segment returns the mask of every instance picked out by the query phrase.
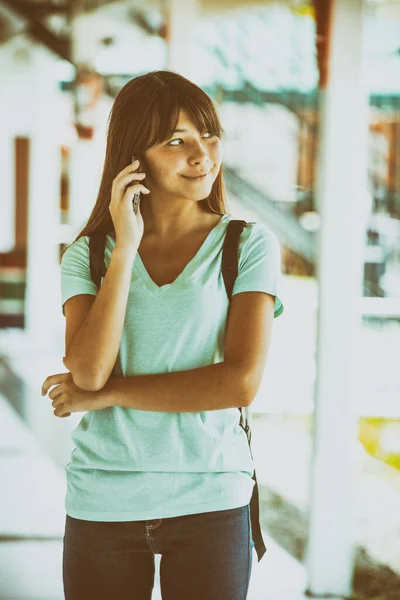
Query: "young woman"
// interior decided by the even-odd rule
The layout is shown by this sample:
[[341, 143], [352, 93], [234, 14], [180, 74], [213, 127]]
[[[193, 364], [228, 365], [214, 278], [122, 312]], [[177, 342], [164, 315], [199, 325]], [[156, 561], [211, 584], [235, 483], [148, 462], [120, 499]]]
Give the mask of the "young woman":
[[[66, 468], [67, 487], [63, 566], [65, 599], [150, 600], [154, 581], [156, 552], [161, 554], [160, 577], [163, 600], [245, 600], [248, 591], [252, 562], [252, 541], [249, 504], [252, 493], [254, 467], [244, 430], [239, 426], [239, 407], [249, 406], [257, 393], [270, 345], [273, 319], [284, 310], [277, 291], [281, 255], [276, 237], [263, 225], [249, 222], [242, 231], [239, 247], [239, 271], [229, 304], [221, 271], [221, 254], [229, 216], [223, 193], [221, 126], [211, 99], [198, 87], [178, 74], [159, 70], [129, 81], [117, 96], [111, 112], [104, 169], [97, 201], [85, 228], [63, 254], [61, 267], [63, 312], [66, 317], [66, 373], [49, 376], [43, 384], [43, 394], [49, 393], [56, 417], [64, 417], [75, 411], [86, 412], [72, 436], [76, 447]], [[105, 251], [106, 274], [98, 291], [89, 274], [89, 237], [99, 229], [108, 232]], [[132, 199], [137, 191], [142, 193], [138, 214], [133, 212]], [[138, 156], [140, 163], [131, 163], [131, 156]]]

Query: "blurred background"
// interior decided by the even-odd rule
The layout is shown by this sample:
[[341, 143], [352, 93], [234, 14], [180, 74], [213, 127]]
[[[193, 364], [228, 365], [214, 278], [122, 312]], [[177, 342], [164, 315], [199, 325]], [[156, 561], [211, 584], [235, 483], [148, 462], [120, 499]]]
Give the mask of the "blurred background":
[[[61, 311], [60, 252], [80, 232], [95, 202], [103, 164], [108, 114], [117, 93], [129, 79], [151, 70], [168, 69], [183, 74], [203, 88], [215, 102], [224, 128], [224, 172], [228, 203], [234, 217], [265, 224], [279, 237], [282, 253], [281, 297], [286, 310], [274, 324], [273, 345], [260, 389], [252, 405], [253, 450], [260, 493], [261, 524], [269, 550], [259, 565], [254, 557], [249, 599], [298, 600], [305, 597], [400, 600], [400, 88], [400, 1], [394, 0], [125, 0], [0, 0], [0, 599], [5, 600], [58, 600], [62, 598], [61, 559], [64, 518], [64, 470], [72, 450], [71, 433], [82, 415], [61, 419], [54, 417], [50, 400], [39, 395], [45, 377], [63, 371], [65, 321]], [[161, 598], [157, 573], [153, 600]]]

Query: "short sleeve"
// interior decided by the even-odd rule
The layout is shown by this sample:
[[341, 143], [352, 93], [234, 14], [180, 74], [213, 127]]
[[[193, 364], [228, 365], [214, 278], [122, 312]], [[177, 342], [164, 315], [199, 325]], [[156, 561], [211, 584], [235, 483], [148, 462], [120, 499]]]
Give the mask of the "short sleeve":
[[281, 315], [284, 309], [283, 304], [279, 296], [280, 291], [281, 263], [281, 256], [279, 243], [274, 233], [261, 223], [247, 223], [241, 234], [239, 246], [239, 257], [238, 274], [232, 292], [232, 296], [240, 292], [257, 291], [268, 293], [275, 297], [275, 305], [274, 316], [275, 318]]
[[63, 315], [65, 316], [64, 305], [67, 300], [75, 295], [84, 294], [88, 294], [97, 295], [97, 287], [90, 277], [90, 269], [89, 240], [88, 236], [83, 236], [70, 245], [62, 256], [61, 265], [61, 286], [62, 308]]

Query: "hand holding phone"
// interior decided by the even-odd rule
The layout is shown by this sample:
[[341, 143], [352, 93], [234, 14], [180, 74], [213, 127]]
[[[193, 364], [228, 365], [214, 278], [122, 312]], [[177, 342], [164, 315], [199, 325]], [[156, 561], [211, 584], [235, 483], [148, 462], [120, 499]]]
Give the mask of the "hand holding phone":
[[140, 165], [138, 160], [134, 160], [134, 164], [129, 163], [115, 178], [112, 185], [111, 198], [109, 208], [116, 234], [116, 247], [125, 248], [133, 246], [137, 249], [140, 243], [144, 230], [144, 224], [140, 209], [140, 192], [147, 194], [151, 191], [140, 182], [145, 178], [146, 174], [138, 171]]

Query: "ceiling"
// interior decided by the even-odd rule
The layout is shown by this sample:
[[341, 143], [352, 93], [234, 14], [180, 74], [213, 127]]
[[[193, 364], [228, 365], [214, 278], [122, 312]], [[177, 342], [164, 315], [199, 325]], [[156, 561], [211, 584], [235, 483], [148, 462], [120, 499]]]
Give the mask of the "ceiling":
[[[126, 33], [132, 25], [138, 33], [147, 37], [166, 38], [166, 17], [169, 0], [0, 0], [0, 45], [17, 36], [24, 35], [46, 46], [57, 56], [73, 64], [71, 36], [73, 15], [81, 13], [89, 18], [101, 44], [105, 46], [114, 44], [115, 38]], [[263, 7], [268, 3], [272, 6], [277, 4], [289, 6], [296, 12], [307, 10], [310, 0], [198, 0], [202, 15], [209, 13], [227, 14], [235, 10]], [[368, 0], [367, 4], [376, 14], [389, 15], [400, 22], [400, 0]]]

